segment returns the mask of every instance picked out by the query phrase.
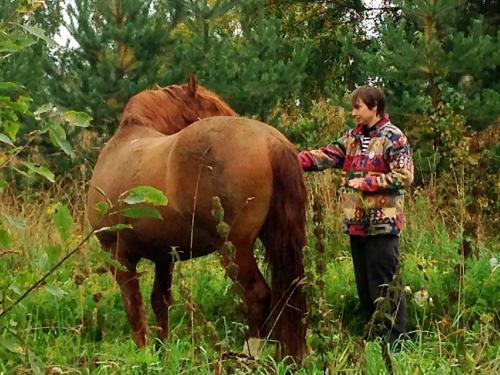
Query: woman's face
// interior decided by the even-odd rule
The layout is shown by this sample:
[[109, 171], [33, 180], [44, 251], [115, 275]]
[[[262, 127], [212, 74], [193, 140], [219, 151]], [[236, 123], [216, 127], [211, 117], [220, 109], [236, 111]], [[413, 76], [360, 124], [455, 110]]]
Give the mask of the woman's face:
[[366, 104], [359, 98], [353, 106], [352, 111], [352, 116], [357, 124], [368, 125], [374, 125], [381, 118], [377, 114], [377, 105], [372, 108], [368, 108]]

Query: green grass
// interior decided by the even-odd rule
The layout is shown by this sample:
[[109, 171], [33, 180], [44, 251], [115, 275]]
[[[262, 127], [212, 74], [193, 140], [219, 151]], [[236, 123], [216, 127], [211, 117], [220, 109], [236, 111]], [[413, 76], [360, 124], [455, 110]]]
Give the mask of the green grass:
[[[174, 281], [174, 304], [169, 311], [170, 333], [168, 341], [156, 352], [153, 342], [145, 349], [136, 350], [124, 312], [118, 287], [108, 272], [102, 272], [104, 261], [97, 241], [93, 239], [50, 277], [45, 285], [34, 291], [6, 316], [0, 319], [0, 374], [22, 373], [143, 374], [148, 373], [213, 374], [219, 366], [227, 373], [286, 374], [288, 363], [274, 361], [271, 347], [264, 357], [256, 361], [237, 356], [242, 350], [246, 326], [243, 316], [236, 307], [239, 301], [223, 271], [217, 254], [176, 265]], [[457, 278], [456, 267], [461, 261], [458, 251], [460, 230], [446, 226], [426, 195], [415, 196], [408, 206], [409, 224], [402, 239], [403, 255], [403, 281], [409, 289], [410, 340], [406, 341], [400, 353], [385, 355], [381, 343], [365, 343], [362, 338], [363, 325], [357, 313], [358, 302], [346, 235], [341, 234], [335, 192], [326, 192], [324, 201], [326, 238], [326, 267], [323, 275], [317, 275], [313, 267], [318, 261], [312, 231], [305, 252], [310, 285], [315, 285], [320, 276], [324, 282], [324, 290], [310, 288], [309, 295], [318, 311], [312, 311], [308, 341], [311, 352], [305, 359], [299, 374], [323, 374], [326, 366], [331, 373], [376, 374], [388, 373], [388, 365], [398, 374], [495, 374], [500, 372], [499, 314], [500, 300], [500, 269], [490, 267], [489, 258], [498, 255], [497, 241], [493, 238], [482, 242], [479, 258], [467, 260], [464, 279]], [[76, 225], [69, 243], [62, 243], [51, 221], [50, 208], [54, 198], [50, 197], [18, 206], [5, 198], [0, 208], [28, 225], [24, 230], [9, 228], [15, 241], [10, 253], [0, 256], [0, 306], [4, 309], [77, 243], [88, 229], [82, 224]], [[153, 267], [145, 261], [140, 263], [141, 285], [147, 306], [150, 326], [155, 324], [149, 304]], [[192, 315], [185, 305], [185, 297], [194, 299], [197, 306], [194, 325], [190, 324]], [[311, 179], [311, 190], [318, 189], [333, 177], [326, 175]], [[414, 293], [424, 289], [432, 299], [416, 303]], [[83, 207], [74, 206], [73, 218], [81, 218]], [[189, 296], [179, 289], [180, 278], [187, 287]]]

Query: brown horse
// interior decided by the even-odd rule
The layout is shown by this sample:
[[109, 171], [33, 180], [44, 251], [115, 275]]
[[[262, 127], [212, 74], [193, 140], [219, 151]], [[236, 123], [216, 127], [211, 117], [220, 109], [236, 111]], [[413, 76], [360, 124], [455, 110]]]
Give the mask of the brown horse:
[[[101, 243], [124, 268], [110, 267], [120, 287], [126, 312], [133, 331], [134, 342], [140, 347], [147, 345], [147, 325], [136, 266], [141, 257], [155, 262], [155, 276], [151, 302], [157, 322], [160, 340], [166, 339], [168, 328], [168, 309], [171, 302], [171, 284], [174, 259], [171, 251], [174, 246], [180, 260], [202, 256], [219, 249], [224, 241], [216, 230], [217, 222], [212, 213], [212, 197], [219, 197], [224, 210], [224, 221], [230, 225], [228, 238], [236, 249], [233, 261], [239, 266], [236, 278], [242, 288], [247, 311], [250, 337], [265, 337], [270, 331], [281, 344], [280, 355], [290, 355], [300, 360], [305, 350], [305, 326], [303, 322], [306, 306], [300, 283], [304, 274], [302, 250], [305, 243], [305, 217], [306, 189], [295, 149], [276, 129], [255, 120], [237, 117], [235, 112], [215, 94], [198, 85], [195, 77], [191, 76], [188, 83], [154, 90], [146, 90], [132, 97], [126, 106], [118, 129], [100, 153], [90, 184], [87, 204], [90, 223], [95, 230], [119, 223], [129, 223], [133, 228], [115, 232], [104, 231], [97, 234]], [[159, 208], [163, 220], [147, 217], [131, 219], [118, 215], [99, 216], [95, 208], [98, 202], [106, 200], [115, 203], [130, 189], [139, 185], [149, 185], [161, 190], [168, 199], [168, 204]], [[269, 288], [253, 256], [254, 243], [259, 237], [266, 248], [266, 257], [271, 269], [272, 284]], [[224, 265], [231, 261], [223, 253]]]

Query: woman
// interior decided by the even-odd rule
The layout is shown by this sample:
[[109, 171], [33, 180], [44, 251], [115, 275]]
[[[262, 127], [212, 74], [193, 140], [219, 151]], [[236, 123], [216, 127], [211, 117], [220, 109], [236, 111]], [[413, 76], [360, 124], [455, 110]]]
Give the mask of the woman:
[[[388, 116], [384, 115], [385, 101], [383, 93], [379, 88], [371, 86], [361, 86], [351, 94], [352, 115], [357, 125], [343, 134], [340, 138], [328, 146], [299, 153], [299, 158], [304, 171], [318, 171], [333, 167], [343, 169], [344, 173], [342, 201], [344, 217], [344, 230], [350, 237], [351, 251], [358, 293], [362, 309], [369, 321], [377, 307], [376, 300], [387, 295], [387, 285], [394, 279], [399, 261], [399, 234], [403, 225], [404, 188], [408, 187], [413, 181], [413, 164], [410, 147], [406, 138], [402, 131], [390, 122]], [[391, 319], [382, 318], [382, 329], [375, 332], [392, 344], [405, 331], [407, 312], [405, 296], [398, 288], [395, 300], [391, 301], [390, 308]]]

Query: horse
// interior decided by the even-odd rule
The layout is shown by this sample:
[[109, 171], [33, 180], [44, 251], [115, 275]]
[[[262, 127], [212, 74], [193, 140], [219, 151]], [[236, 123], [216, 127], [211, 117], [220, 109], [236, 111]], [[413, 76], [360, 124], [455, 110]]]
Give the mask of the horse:
[[[227, 238], [236, 250], [231, 259], [227, 253], [222, 253], [223, 265], [236, 264], [237, 273], [231, 277], [241, 286], [248, 322], [248, 338], [266, 338], [271, 334], [279, 343], [279, 357], [290, 356], [300, 361], [306, 350], [304, 317], [306, 312], [306, 299], [301, 287], [304, 279], [303, 250], [306, 236], [305, 217], [307, 195], [303, 175], [294, 146], [277, 129], [256, 120], [241, 117], [216, 94], [200, 85], [192, 74], [187, 83], [142, 91], [131, 98], [125, 106], [117, 130], [100, 152], [92, 176], [87, 196], [87, 209], [89, 221], [101, 244], [121, 266], [109, 265], [110, 269], [120, 288], [124, 306], [136, 346], [143, 347], [148, 344], [148, 328], [136, 265], [142, 257], [155, 263], [155, 273], [150, 302], [156, 319], [159, 340], [164, 341], [168, 334], [168, 309], [172, 302], [171, 289], [174, 262], [202, 256], [220, 249], [225, 241], [217, 230], [218, 223], [213, 214], [213, 197], [219, 197], [224, 213], [224, 222], [230, 226]], [[148, 217], [129, 218], [119, 214], [100, 213], [96, 205], [102, 201], [126, 206], [122, 198], [130, 189], [142, 185], [151, 186], [162, 191], [168, 199], [168, 205], [157, 207], [162, 219]], [[265, 248], [265, 257], [271, 272], [271, 287], [266, 281], [258, 267], [253, 251], [258, 237]], [[119, 223], [130, 225], [121, 231], [104, 230]]]

